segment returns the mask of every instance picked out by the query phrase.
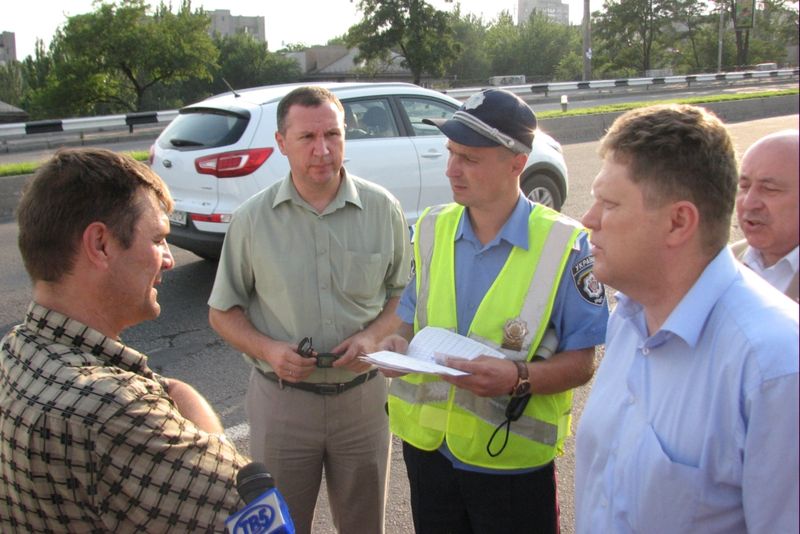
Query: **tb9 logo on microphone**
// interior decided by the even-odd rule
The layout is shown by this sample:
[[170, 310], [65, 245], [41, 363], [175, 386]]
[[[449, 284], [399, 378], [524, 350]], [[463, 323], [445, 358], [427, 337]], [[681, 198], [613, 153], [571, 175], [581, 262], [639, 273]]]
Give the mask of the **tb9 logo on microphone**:
[[227, 531], [231, 534], [294, 534], [294, 528], [284, 503], [282, 503], [277, 490], [273, 488], [262, 495], [226, 521]]
[[294, 526], [285, 501], [275, 486], [273, 478], [262, 463], [254, 462], [243, 467], [237, 474], [237, 490], [242, 499], [247, 503], [245, 507], [227, 519], [225, 523], [226, 529], [229, 534], [295, 534]]
[[247, 513], [237, 518], [231, 530], [233, 534], [259, 534], [268, 532], [275, 519], [275, 509], [271, 506], [264, 504], [245, 510]]

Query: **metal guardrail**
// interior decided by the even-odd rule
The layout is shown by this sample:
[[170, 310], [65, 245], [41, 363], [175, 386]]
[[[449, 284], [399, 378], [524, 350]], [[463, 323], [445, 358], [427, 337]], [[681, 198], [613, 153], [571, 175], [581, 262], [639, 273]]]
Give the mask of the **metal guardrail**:
[[[596, 80], [585, 82], [564, 82], [505, 86], [504, 89], [519, 95], [543, 94], [547, 96], [553, 92], [565, 92], [607, 88], [657, 86], [682, 83], [687, 85], [725, 81], [753, 80], [771, 78], [780, 79], [800, 76], [800, 68], [765, 71], [750, 71], [710, 74], [605, 80]], [[162, 123], [168, 123], [178, 115], [178, 109], [168, 111], [148, 112], [69, 119], [36, 121], [22, 123], [0, 124], [0, 139], [44, 133], [63, 132], [81, 132], [109, 128], [128, 127], [131, 133], [135, 125]], [[473, 87], [440, 91], [456, 98], [464, 99], [484, 87]]]
[[24, 136], [32, 134], [66, 132], [81, 132], [109, 128], [128, 127], [132, 133], [134, 125], [168, 123], [178, 115], [178, 110], [147, 112], [70, 119], [33, 121], [21, 123], [0, 124], [0, 138]]
[[[621, 79], [597, 80], [582, 82], [562, 82], [542, 84], [531, 84], [507, 86], [502, 88], [519, 95], [542, 94], [547, 96], [552, 92], [563, 92], [609, 88], [659, 86], [682, 83], [690, 87], [694, 84], [727, 81], [735, 81], [753, 79], [778, 78], [788, 78], [800, 75], [800, 68], [765, 71], [747, 71], [711, 74], [699, 74], [695, 75]], [[481, 88], [459, 88], [441, 91], [456, 98], [464, 98], [478, 91]]]

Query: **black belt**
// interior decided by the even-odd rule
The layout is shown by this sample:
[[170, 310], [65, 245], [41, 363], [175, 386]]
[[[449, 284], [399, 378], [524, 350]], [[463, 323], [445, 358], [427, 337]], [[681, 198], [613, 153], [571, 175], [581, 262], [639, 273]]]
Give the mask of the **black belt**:
[[266, 372], [257, 367], [256, 370], [267, 379], [277, 383], [282, 387], [284, 386], [314, 393], [321, 395], [337, 395], [364, 383], [377, 376], [379, 370], [373, 369], [366, 373], [359, 375], [351, 381], [344, 383], [319, 383], [299, 382], [295, 383], [286, 381], [280, 378], [273, 372]]

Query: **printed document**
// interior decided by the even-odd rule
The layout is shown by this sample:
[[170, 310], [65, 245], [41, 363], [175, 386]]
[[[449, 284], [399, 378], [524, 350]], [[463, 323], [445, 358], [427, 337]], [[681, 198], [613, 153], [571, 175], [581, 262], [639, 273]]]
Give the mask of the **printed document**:
[[413, 337], [409, 345], [408, 351], [405, 355], [390, 351], [380, 351], [360, 357], [363, 361], [373, 364], [379, 367], [404, 372], [412, 372], [458, 376], [462, 376], [468, 373], [443, 365], [444, 358], [453, 357], [471, 360], [481, 355], [486, 355], [499, 358], [504, 358], [503, 353], [474, 340], [442, 328], [436, 327], [425, 327]]

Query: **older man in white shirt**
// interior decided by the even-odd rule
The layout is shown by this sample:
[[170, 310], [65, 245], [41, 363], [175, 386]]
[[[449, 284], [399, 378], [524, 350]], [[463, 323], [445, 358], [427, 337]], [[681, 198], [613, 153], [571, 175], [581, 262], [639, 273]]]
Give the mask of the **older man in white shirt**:
[[736, 208], [739, 224], [746, 238], [731, 246], [736, 257], [771, 284], [791, 298], [798, 302], [798, 243], [800, 239], [798, 189], [800, 157], [800, 140], [798, 130], [784, 130], [761, 138], [746, 151], [742, 160], [736, 202]]

